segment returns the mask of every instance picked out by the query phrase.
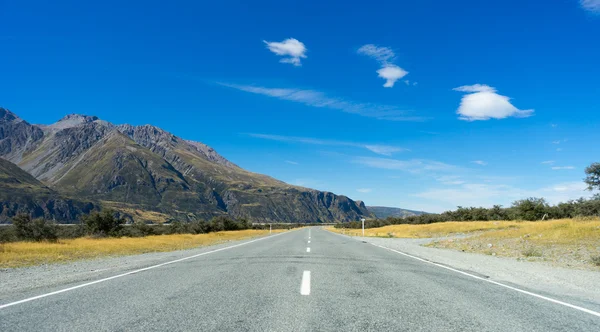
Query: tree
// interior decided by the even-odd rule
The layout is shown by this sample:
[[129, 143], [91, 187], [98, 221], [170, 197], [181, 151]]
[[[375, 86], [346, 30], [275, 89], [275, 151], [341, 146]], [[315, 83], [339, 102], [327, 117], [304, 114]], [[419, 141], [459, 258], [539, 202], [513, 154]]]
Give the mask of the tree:
[[535, 198], [531, 198], [515, 201], [512, 205], [516, 213], [516, 218], [520, 219], [532, 221], [542, 219], [545, 213], [549, 212], [549, 207], [546, 201], [542, 198]]
[[588, 190], [599, 189], [600, 191], [600, 163], [593, 163], [585, 169], [586, 179], [585, 177], [584, 181], [588, 186]]
[[115, 218], [113, 210], [105, 210], [100, 213], [95, 212], [89, 215], [83, 215], [81, 219], [85, 225], [89, 234], [91, 235], [108, 236], [118, 236], [123, 224], [125, 223], [125, 220], [121, 218]]

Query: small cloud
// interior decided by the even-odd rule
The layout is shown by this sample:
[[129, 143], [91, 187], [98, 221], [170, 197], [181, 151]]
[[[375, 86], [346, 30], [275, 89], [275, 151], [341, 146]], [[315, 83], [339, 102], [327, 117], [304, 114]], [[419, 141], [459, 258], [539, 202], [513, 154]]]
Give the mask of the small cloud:
[[580, 0], [580, 4], [584, 9], [593, 13], [600, 14], [600, 0]]
[[562, 142], [560, 140], [556, 140], [556, 141], [551, 142], [554, 144], [559, 144]]
[[373, 44], [368, 44], [361, 47], [357, 50], [358, 54], [369, 56], [379, 62], [382, 68], [377, 71], [379, 77], [385, 79], [386, 81], [383, 86], [389, 88], [393, 87], [396, 81], [402, 78], [409, 73], [392, 62], [395, 58], [395, 54], [392, 49], [385, 47], [380, 47]]
[[419, 83], [417, 82], [413, 82], [412, 85], [415, 86]]
[[372, 192], [372, 189], [370, 188], [358, 188], [360, 189], [355, 189], [359, 192], [364, 193], [368, 193]]
[[387, 64], [392, 62], [395, 58], [395, 54], [391, 48], [385, 47], [380, 47], [373, 44], [366, 44], [359, 48], [356, 53], [368, 56], [376, 60], [382, 64]]
[[558, 152], [560, 152], [564, 149], [560, 148], [557, 148], [556, 151]]
[[555, 128], [559, 125], [555, 124], [552, 124], [550, 126], [553, 128]]
[[540, 163], [543, 164], [551, 165], [555, 163], [555, 161], [551, 160], [547, 160], [549, 161], [544, 161]]
[[550, 169], [555, 170], [571, 170], [576, 168], [572, 166], [571, 166], [555, 166]]
[[409, 73], [398, 66], [393, 65], [389, 65], [382, 68], [377, 71], [379, 77], [386, 79], [386, 81], [383, 86], [390, 88], [394, 86], [395, 82], [403, 77]]
[[475, 85], [466, 86], [462, 86], [452, 89], [455, 91], [472, 93], [477, 92], [495, 92], [497, 91], [493, 88], [489, 86], [480, 84], [473, 84]]
[[305, 54], [307, 50], [304, 44], [296, 39], [290, 38], [280, 42], [273, 42], [263, 41], [267, 46], [270, 51], [280, 56], [285, 56], [279, 61], [282, 63], [289, 63], [295, 66], [301, 66], [301, 58], [306, 58], [307, 56]]
[[285, 163], [291, 164], [294, 165], [298, 165], [299, 163], [294, 161], [286, 160], [285, 159]]
[[459, 115], [459, 119], [469, 121], [496, 119], [501, 119], [509, 117], [513, 117], [522, 118], [532, 116], [535, 110], [522, 110], [518, 109], [509, 102], [510, 98], [496, 93], [496, 89], [487, 85], [477, 84], [458, 87], [452, 90], [456, 91], [468, 93], [463, 96], [459, 107], [457, 111]]
[[408, 80], [404, 80], [404, 82], [406, 85], [410, 85], [410, 81]]
[[483, 166], [487, 165], [488, 163], [484, 161], [480, 160], [474, 160], [476, 161], [472, 161], [472, 163], [477, 164]]

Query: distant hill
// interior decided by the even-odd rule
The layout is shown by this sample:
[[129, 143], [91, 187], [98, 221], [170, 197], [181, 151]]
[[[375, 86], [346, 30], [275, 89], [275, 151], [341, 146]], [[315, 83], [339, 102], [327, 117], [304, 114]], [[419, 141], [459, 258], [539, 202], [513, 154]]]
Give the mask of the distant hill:
[[36, 217], [43, 217], [50, 220], [55, 220], [69, 223], [78, 220], [79, 216], [84, 213], [89, 213], [94, 206], [92, 203], [67, 198], [52, 190], [29, 174], [10, 162], [0, 158], [0, 223], [7, 223], [14, 216], [19, 213], [26, 213]]
[[388, 217], [402, 217], [413, 216], [417, 215], [426, 214], [426, 212], [420, 211], [409, 210], [405, 209], [392, 207], [372, 206], [367, 206], [367, 209], [377, 217], [377, 218], [384, 219]]
[[30, 180], [36, 180], [39, 186], [61, 195], [91, 201], [105, 207], [110, 207], [130, 215], [154, 216], [158, 222], [169, 219], [184, 220], [198, 220], [226, 214], [235, 217], [245, 217], [257, 222], [328, 222], [357, 220], [370, 214], [363, 202], [354, 201], [345, 196], [291, 185], [265, 175], [250, 172], [232, 163], [205, 144], [183, 139], [152, 125], [134, 126], [126, 124], [117, 125], [101, 120], [96, 117], [76, 114], [68, 115], [52, 125], [31, 125], [8, 110], [0, 108], [0, 157], [12, 162], [33, 176]]

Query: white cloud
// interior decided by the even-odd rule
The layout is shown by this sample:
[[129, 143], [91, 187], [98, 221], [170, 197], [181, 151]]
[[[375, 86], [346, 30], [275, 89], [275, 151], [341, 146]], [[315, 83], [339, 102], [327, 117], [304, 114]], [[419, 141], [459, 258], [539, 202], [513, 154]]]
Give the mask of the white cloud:
[[465, 183], [466, 182], [462, 180], [460, 176], [452, 175], [448, 175], [444, 176], [441, 176], [436, 178], [437, 181], [443, 184], [448, 185], [460, 185]]
[[393, 87], [396, 81], [401, 78], [408, 74], [408, 72], [397, 66], [393, 65], [389, 65], [382, 68], [377, 71], [378, 75], [382, 78], [386, 80], [384, 87]]
[[294, 165], [298, 165], [299, 163], [294, 161], [286, 160], [285, 161], [286, 163]]
[[304, 44], [296, 39], [290, 38], [280, 42], [273, 42], [263, 41], [267, 46], [270, 51], [280, 56], [285, 56], [279, 61], [282, 63], [289, 63], [295, 66], [301, 66], [301, 58], [308, 58], [305, 54], [307, 50]]
[[571, 170], [576, 168], [572, 166], [571, 166], [555, 166], [550, 169], [555, 170]]
[[474, 160], [476, 161], [472, 161], [472, 163], [477, 164], [483, 166], [487, 165], [488, 163], [484, 161], [480, 160]]
[[372, 189], [370, 188], [360, 188], [356, 190], [359, 192], [364, 193], [368, 193], [372, 192]]
[[336, 146], [347, 146], [367, 149], [368, 150], [377, 154], [390, 156], [394, 153], [407, 151], [411, 151], [409, 149], [393, 146], [386, 145], [368, 144], [353, 142], [330, 140], [326, 140], [314, 138], [287, 136], [253, 133], [247, 134], [252, 137], [270, 140], [285, 142], [302, 143], [306, 144]]
[[562, 142], [559, 140], [551, 142], [554, 144], [559, 144]]
[[600, 0], [580, 0], [580, 3], [583, 8], [591, 12], [596, 13], [600, 13]]
[[520, 110], [511, 104], [508, 97], [497, 94], [494, 88], [486, 85], [479, 84], [457, 87], [452, 90], [468, 93], [462, 97], [461, 103], [456, 113], [460, 115], [458, 119], [470, 121], [496, 119], [501, 119], [509, 117], [528, 117], [533, 115], [534, 110]]
[[555, 161], [551, 160], [547, 160], [549, 161], [544, 161], [540, 163], [542, 164], [546, 164], [551, 165], [555, 163]]
[[395, 54], [392, 49], [385, 47], [380, 47], [373, 44], [366, 44], [359, 48], [357, 52], [359, 54], [365, 55], [373, 58], [383, 65], [391, 63], [395, 58]]
[[437, 172], [446, 172], [459, 170], [460, 168], [456, 166], [447, 164], [440, 162], [428, 160], [415, 159], [407, 160], [400, 160], [384, 158], [362, 157], [358, 157], [353, 160], [354, 163], [365, 165], [373, 168], [404, 171], [415, 174], [430, 172], [434, 173]]
[[553, 128], [555, 128], [559, 125], [555, 124], [551, 124], [552, 129]]
[[[408, 72], [393, 63], [395, 58], [395, 54], [392, 49], [386, 47], [382, 47], [371, 44], [366, 44], [359, 48], [357, 52], [359, 54], [368, 56], [376, 60], [382, 66], [377, 72], [379, 77], [387, 80], [383, 86], [390, 88], [394, 86], [395, 82], [408, 74]], [[408, 85], [408, 82], [404, 82]]]
[[564, 149], [560, 148], [557, 148], [556, 151], [558, 152], [560, 152]]
[[489, 86], [480, 84], [473, 84], [475, 85], [466, 86], [462, 86], [452, 89], [455, 91], [472, 93], [477, 92], [495, 92], [497, 91], [493, 88]]
[[395, 121], [424, 121], [428, 119], [424, 117], [414, 116], [407, 115], [410, 111], [402, 110], [395, 106], [378, 104], [356, 102], [340, 98], [326, 96], [323, 92], [312, 90], [306, 90], [291, 88], [271, 88], [249, 85], [242, 85], [223, 83], [217, 83], [223, 86], [251, 93], [263, 95], [279, 99], [300, 103], [309, 106], [320, 108], [327, 108], [342, 111], [348, 113], [384, 120]]

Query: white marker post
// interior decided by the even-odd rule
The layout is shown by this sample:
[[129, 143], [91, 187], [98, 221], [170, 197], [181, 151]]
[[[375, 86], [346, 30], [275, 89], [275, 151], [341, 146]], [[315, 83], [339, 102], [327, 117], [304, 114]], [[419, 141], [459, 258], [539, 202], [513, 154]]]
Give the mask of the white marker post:
[[363, 218], [361, 218], [362, 224], [362, 235], [364, 238], [365, 234], [365, 226], [364, 222], [365, 224], [365, 219]]
[[272, 224], [268, 225], [270, 226], [270, 235], [272, 232]]

